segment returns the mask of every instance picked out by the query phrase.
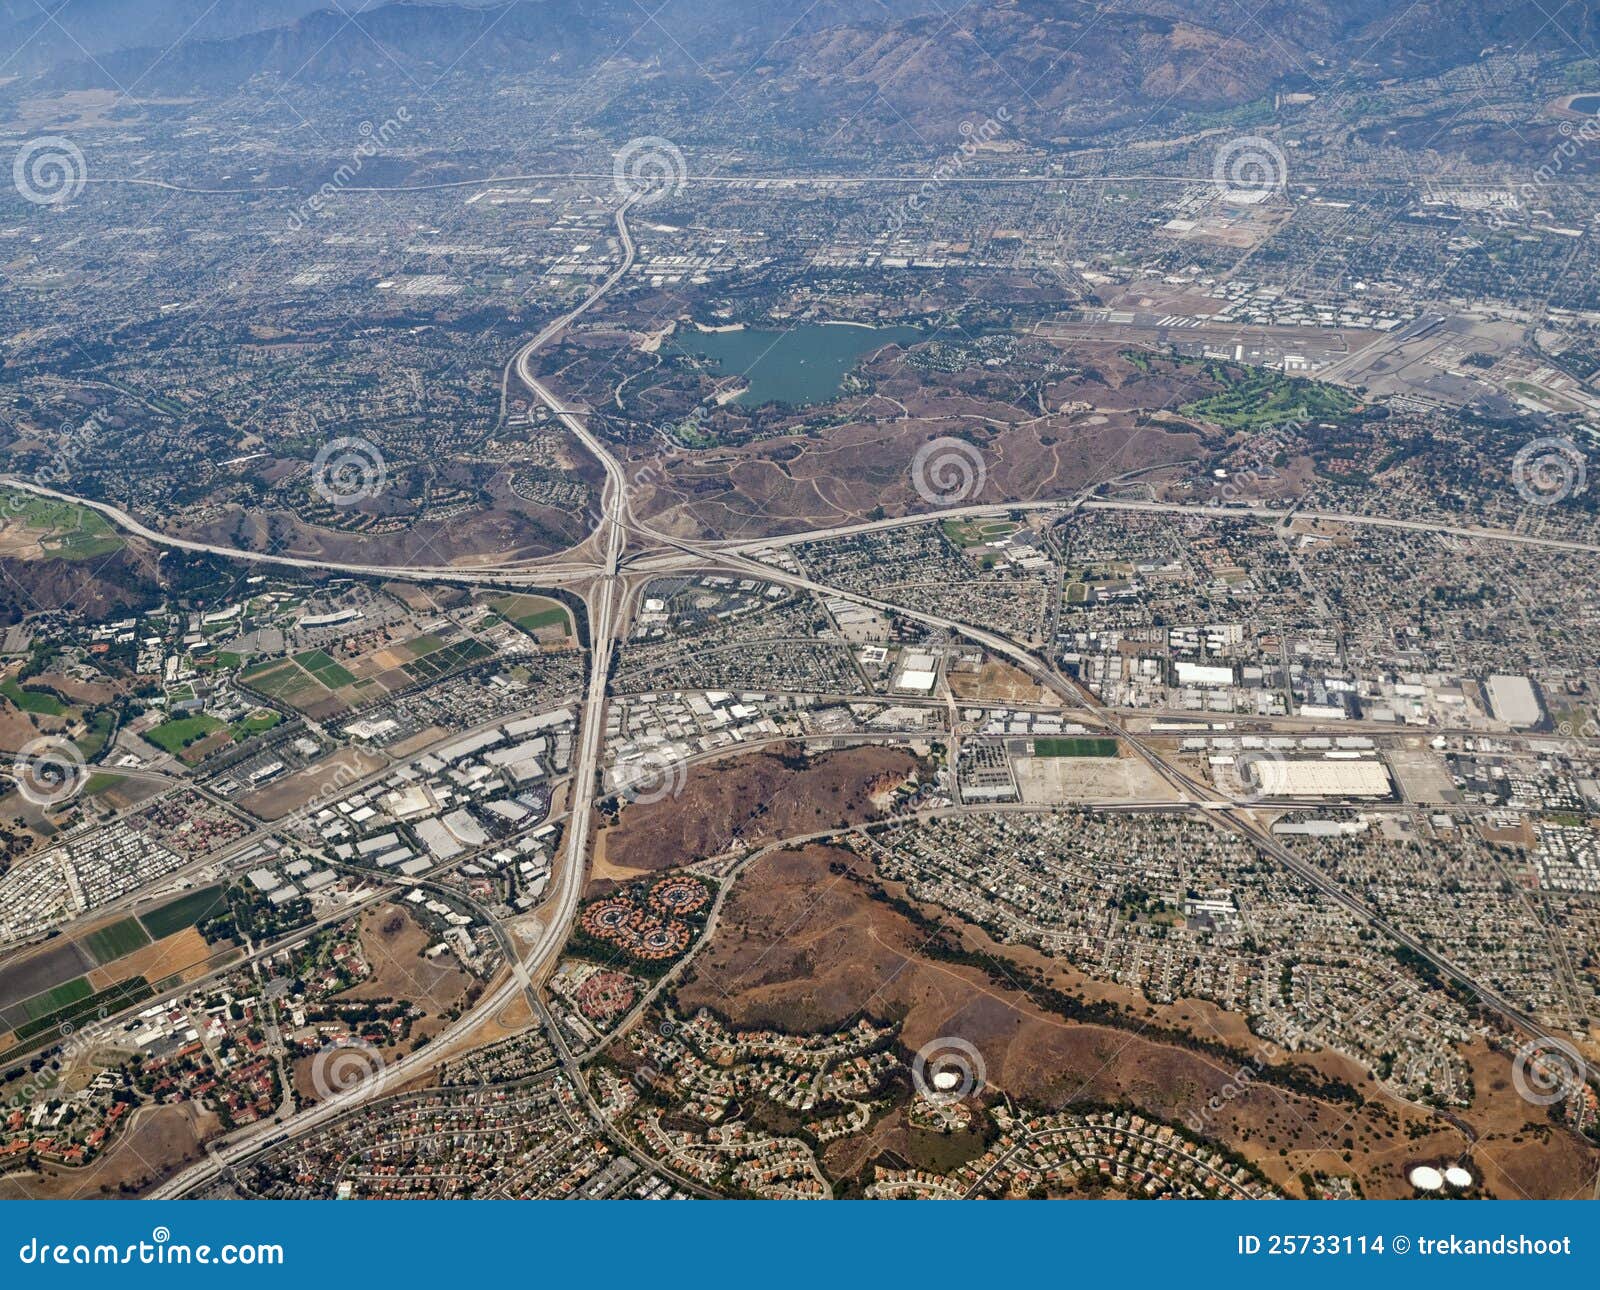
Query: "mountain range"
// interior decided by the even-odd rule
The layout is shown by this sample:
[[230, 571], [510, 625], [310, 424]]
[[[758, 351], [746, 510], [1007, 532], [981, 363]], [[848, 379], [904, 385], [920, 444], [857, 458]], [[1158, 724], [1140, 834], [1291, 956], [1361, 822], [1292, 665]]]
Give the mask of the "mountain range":
[[47, 15], [34, 0], [0, 0], [0, 47], [14, 50], [0, 67], [12, 94], [54, 89], [114, 88], [145, 96], [229, 93], [256, 77], [351, 85], [390, 77], [422, 87], [449, 75], [478, 77], [543, 68], [565, 76], [629, 67], [646, 77], [709, 77], [824, 104], [887, 97], [907, 119], [1006, 106], [1037, 135], [1092, 130], [1127, 113], [1179, 108], [1220, 109], [1251, 102], [1278, 88], [1437, 72], [1466, 63], [1492, 47], [1594, 48], [1600, 33], [1596, 4], [1568, 4], [1553, 17], [1537, 0], [1422, 0], [1407, 7], [1388, 0], [1270, 0], [1261, 8], [1235, 0], [912, 0], [824, 0], [808, 9], [782, 0], [670, 0], [644, 8], [630, 0], [517, 0], [331, 5], [326, 0], [57, 0]]

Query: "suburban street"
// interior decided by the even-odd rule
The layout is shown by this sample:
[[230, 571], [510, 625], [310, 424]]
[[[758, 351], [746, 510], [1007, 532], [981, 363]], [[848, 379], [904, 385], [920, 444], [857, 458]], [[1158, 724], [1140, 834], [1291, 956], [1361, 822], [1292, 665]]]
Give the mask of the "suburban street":
[[392, 567], [273, 555], [176, 538], [155, 530], [118, 507], [74, 497], [21, 478], [8, 482], [29, 492], [90, 506], [127, 533], [159, 545], [260, 564], [355, 575], [519, 587], [568, 587], [582, 596], [588, 613], [589, 653], [571, 776], [571, 804], [551, 889], [538, 914], [540, 931], [520, 952], [510, 940], [504, 977], [428, 1045], [383, 1067], [359, 1087], [328, 1098], [283, 1124], [265, 1120], [214, 1145], [204, 1160], [170, 1178], [153, 1194], [167, 1198], [193, 1193], [277, 1140], [325, 1124], [360, 1103], [401, 1089], [453, 1052], [459, 1041], [518, 997], [536, 1001], [538, 987], [569, 939], [588, 868], [606, 729], [606, 704], [615, 649], [635, 594], [651, 579], [669, 573], [723, 572], [909, 619], [970, 642], [1011, 664], [1070, 708], [1122, 740], [1173, 790], [1171, 800], [1127, 803], [1121, 809], [1184, 807], [1209, 814], [1310, 884], [1447, 975], [1467, 982], [1483, 1005], [1529, 1035], [1543, 1035], [1531, 1018], [1451, 963], [1440, 950], [1409, 935], [1276, 841], [1247, 803], [1227, 799], [1174, 765], [1084, 686], [1062, 674], [1048, 657], [996, 631], [813, 579], [758, 560], [754, 554], [822, 540], [894, 530], [935, 519], [965, 520], [1030, 511], [1070, 513], [1079, 510], [1221, 515], [1361, 525], [1595, 553], [1600, 547], [1529, 534], [1362, 515], [1255, 507], [1210, 508], [1099, 498], [1102, 482], [1067, 498], [1021, 503], [972, 504], [761, 539], [690, 541], [659, 532], [633, 515], [624, 465], [589, 427], [585, 410], [566, 406], [536, 373], [535, 358], [605, 298], [629, 274], [637, 255], [627, 216], [643, 194], [635, 192], [618, 205], [613, 218], [622, 256], [612, 271], [573, 309], [550, 323], [518, 349], [506, 366], [501, 414], [516, 388], [527, 391], [602, 466], [606, 478], [594, 533], [579, 551], [536, 561], [504, 564]]

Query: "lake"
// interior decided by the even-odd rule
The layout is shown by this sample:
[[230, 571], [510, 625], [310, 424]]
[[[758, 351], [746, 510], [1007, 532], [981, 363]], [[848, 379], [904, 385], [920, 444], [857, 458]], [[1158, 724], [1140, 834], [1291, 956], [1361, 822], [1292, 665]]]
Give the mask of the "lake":
[[757, 329], [717, 332], [686, 331], [672, 341], [673, 347], [709, 361], [719, 376], [740, 375], [749, 385], [734, 401], [750, 407], [773, 401], [800, 406], [826, 401], [838, 395], [845, 377], [865, 355], [888, 344], [907, 344], [921, 337], [918, 328], [904, 326], [876, 328], [811, 323], [781, 331]]
[[1600, 94], [1586, 94], [1573, 98], [1568, 105], [1569, 110], [1578, 113], [1589, 115], [1600, 115]]

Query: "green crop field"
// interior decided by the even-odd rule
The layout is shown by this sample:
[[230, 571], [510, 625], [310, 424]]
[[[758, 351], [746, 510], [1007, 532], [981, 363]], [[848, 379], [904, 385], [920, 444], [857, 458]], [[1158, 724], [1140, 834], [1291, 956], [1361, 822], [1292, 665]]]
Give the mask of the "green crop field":
[[81, 943], [94, 959], [97, 964], [104, 965], [149, 943], [150, 938], [138, 921], [130, 916], [92, 932], [82, 938]]
[[287, 661], [280, 659], [271, 659], [252, 664], [239, 672], [239, 680], [253, 683], [270, 673], [288, 667]]
[[444, 647], [445, 641], [435, 633], [426, 633], [401, 644], [398, 648], [405, 653], [408, 660], [413, 660], [423, 657]]
[[346, 685], [353, 684], [356, 678], [345, 668], [321, 650], [311, 650], [295, 656], [293, 660], [329, 689], [336, 689]]
[[522, 629], [531, 633], [545, 627], [559, 625], [570, 630], [570, 616], [566, 608], [558, 602], [547, 597], [527, 595], [509, 595], [491, 602], [490, 608]]
[[241, 682], [260, 693], [301, 708], [308, 702], [315, 702], [328, 693], [328, 689], [318, 679], [289, 660], [274, 660], [251, 667], [239, 675]]
[[470, 663], [490, 656], [492, 652], [488, 647], [473, 639], [467, 639], [450, 644], [425, 656], [404, 665], [404, 671], [415, 680], [424, 681], [436, 680]]
[[1056, 737], [1034, 739], [1034, 755], [1043, 758], [1070, 757], [1099, 758], [1111, 758], [1117, 755], [1118, 742], [1113, 738], [1089, 737]]
[[118, 983], [98, 993], [87, 993], [88, 987], [84, 982], [85, 993], [68, 1004], [17, 1027], [14, 1033], [15, 1040], [24, 1041], [48, 1030], [105, 1008], [108, 1013], [117, 1011], [148, 998], [153, 992], [143, 977], [136, 977]]
[[21, 1006], [28, 1020], [35, 1020], [52, 1015], [82, 999], [88, 998], [93, 992], [86, 977], [77, 977], [24, 1001]]
[[152, 911], [139, 915], [139, 920], [152, 938], [156, 940], [193, 926], [225, 910], [227, 906], [222, 886], [213, 886], [189, 893]]

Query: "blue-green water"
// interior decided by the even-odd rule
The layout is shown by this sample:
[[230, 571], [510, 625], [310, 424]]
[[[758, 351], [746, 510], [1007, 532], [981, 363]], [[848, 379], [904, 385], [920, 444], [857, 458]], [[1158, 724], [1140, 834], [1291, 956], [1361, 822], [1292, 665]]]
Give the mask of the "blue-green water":
[[1583, 114], [1600, 115], [1600, 94], [1586, 94], [1574, 98], [1568, 103], [1569, 110]]
[[783, 331], [750, 329], [722, 332], [687, 331], [672, 341], [673, 347], [709, 361], [718, 375], [740, 375], [749, 385], [734, 401], [749, 407], [773, 401], [800, 406], [826, 401], [839, 394], [844, 378], [864, 356], [888, 344], [907, 344], [921, 336], [916, 328], [904, 326], [877, 328], [821, 324], [804, 324]]

